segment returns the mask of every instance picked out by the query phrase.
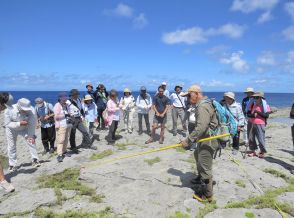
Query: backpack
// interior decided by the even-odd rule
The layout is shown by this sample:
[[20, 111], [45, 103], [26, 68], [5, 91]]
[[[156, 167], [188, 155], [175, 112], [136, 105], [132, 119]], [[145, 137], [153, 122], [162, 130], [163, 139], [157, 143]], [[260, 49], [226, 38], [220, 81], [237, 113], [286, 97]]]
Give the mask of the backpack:
[[[205, 102], [210, 102], [214, 108], [216, 113], [216, 115], [218, 122], [218, 126], [213, 130], [211, 130], [212, 135], [217, 136], [215, 135], [227, 134], [229, 133], [232, 137], [236, 135], [237, 133], [238, 128], [237, 123], [234, 117], [230, 111], [229, 111], [218, 102], [217, 101], [212, 99], [209, 99], [204, 101]], [[230, 137], [231, 136], [227, 136], [219, 139], [217, 140], [221, 143], [219, 144], [224, 144], [229, 141]]]

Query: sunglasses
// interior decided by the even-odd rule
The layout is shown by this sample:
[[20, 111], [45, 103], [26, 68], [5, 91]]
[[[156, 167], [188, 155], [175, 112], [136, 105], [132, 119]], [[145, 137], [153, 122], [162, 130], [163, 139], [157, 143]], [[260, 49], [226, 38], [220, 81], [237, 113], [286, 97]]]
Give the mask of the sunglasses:
[[260, 99], [260, 97], [252, 97], [255, 99]]

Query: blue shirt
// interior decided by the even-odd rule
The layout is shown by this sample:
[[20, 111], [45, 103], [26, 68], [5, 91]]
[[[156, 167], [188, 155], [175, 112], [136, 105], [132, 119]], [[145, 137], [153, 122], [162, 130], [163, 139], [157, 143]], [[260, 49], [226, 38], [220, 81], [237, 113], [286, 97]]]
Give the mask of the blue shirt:
[[43, 107], [37, 107], [35, 108], [37, 116], [40, 121], [42, 129], [43, 128], [49, 128], [53, 126], [54, 124], [54, 119], [53, 117], [46, 121], [44, 119], [45, 116], [54, 113], [53, 109], [53, 105], [49, 103], [45, 102], [44, 103]]

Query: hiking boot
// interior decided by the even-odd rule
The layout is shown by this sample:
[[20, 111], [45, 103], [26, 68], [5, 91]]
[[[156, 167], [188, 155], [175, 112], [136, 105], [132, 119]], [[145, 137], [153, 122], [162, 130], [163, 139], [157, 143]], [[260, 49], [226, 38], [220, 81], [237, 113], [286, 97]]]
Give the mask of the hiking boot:
[[61, 162], [63, 162], [64, 157], [62, 155], [58, 155], [57, 157], [57, 161], [60, 163]]
[[237, 149], [233, 149], [232, 152], [233, 155], [237, 155], [238, 154], [238, 150]]
[[145, 144], [149, 144], [153, 142], [154, 140], [151, 138], [145, 142]]
[[258, 157], [262, 159], [263, 158], [265, 157], [265, 153], [264, 152], [260, 152], [258, 155]]
[[15, 189], [11, 183], [9, 183], [5, 180], [4, 180], [0, 182], [0, 187], [2, 188], [8, 193], [15, 191]]
[[32, 166], [35, 167], [40, 167], [41, 165], [41, 164], [38, 159], [34, 158], [32, 162]]
[[201, 178], [199, 174], [198, 176], [190, 181], [192, 184], [200, 184], [200, 180]]
[[9, 172], [12, 172], [10, 173], [15, 172], [17, 171], [17, 167], [15, 166], [9, 166]]
[[255, 151], [251, 151], [250, 154], [249, 152], [247, 156], [249, 157], [253, 157], [257, 156], [257, 155]]

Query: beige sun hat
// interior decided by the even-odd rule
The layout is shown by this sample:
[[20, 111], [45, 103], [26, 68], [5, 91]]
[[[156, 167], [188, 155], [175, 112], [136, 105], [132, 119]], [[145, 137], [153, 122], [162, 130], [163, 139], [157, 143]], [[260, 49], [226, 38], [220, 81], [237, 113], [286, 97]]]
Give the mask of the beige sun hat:
[[225, 92], [224, 95], [224, 97], [228, 97], [234, 100], [235, 100], [235, 94], [232, 92]]
[[22, 98], [18, 100], [17, 105], [18, 109], [24, 111], [28, 111], [32, 110], [31, 104], [30, 100], [29, 100], [25, 98]]
[[259, 92], [255, 92], [252, 96], [253, 97], [259, 97], [264, 98], [264, 92], [258, 91]]
[[84, 101], [87, 101], [92, 100], [94, 99], [90, 96], [92, 95], [86, 95], [84, 99]]
[[243, 92], [246, 93], [251, 93], [249, 92], [254, 93], [254, 89], [250, 87], [246, 88], [247, 89]]
[[201, 87], [197, 85], [193, 85], [191, 86], [190, 86], [187, 92], [181, 94], [182, 97], [183, 95], [183, 97], [188, 95], [189, 93], [194, 92], [201, 93]]
[[124, 91], [124, 93], [131, 93], [131, 90], [129, 88], [125, 88]]

